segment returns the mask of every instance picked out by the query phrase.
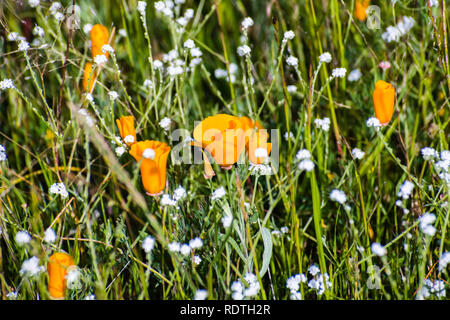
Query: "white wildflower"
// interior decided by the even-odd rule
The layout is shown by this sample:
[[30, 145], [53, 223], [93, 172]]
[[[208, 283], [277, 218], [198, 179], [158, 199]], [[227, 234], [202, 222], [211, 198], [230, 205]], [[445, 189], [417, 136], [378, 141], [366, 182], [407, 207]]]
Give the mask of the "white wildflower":
[[131, 144], [135, 142], [135, 139], [133, 135], [128, 135], [124, 137], [124, 142], [127, 144]]
[[146, 1], [138, 1], [137, 9], [140, 14], [140, 15], [144, 17], [146, 13], [146, 8], [147, 4]]
[[289, 30], [285, 32], [284, 31], [283, 40], [285, 42], [289, 40], [291, 40], [295, 37], [295, 33], [291, 30]]
[[241, 23], [242, 28], [245, 30], [246, 30], [250, 27], [253, 26], [254, 22], [252, 18], [248, 17], [246, 17]]
[[381, 127], [381, 123], [380, 122], [377, 118], [373, 117], [369, 118], [366, 122], [366, 125], [369, 127], [374, 127], [376, 128]]
[[21, 268], [19, 272], [22, 276], [33, 276], [38, 274], [44, 270], [44, 266], [39, 266], [39, 260], [40, 259], [35, 256], [33, 256], [33, 257], [23, 262]]
[[154, 150], [152, 148], [148, 148], [144, 150], [142, 154], [143, 158], [148, 159], [154, 160], [152, 159], [154, 159], [156, 154]]
[[335, 78], [335, 77], [344, 78], [347, 70], [344, 68], [336, 68], [332, 70], [332, 77]]
[[40, 2], [40, 0], [29, 0], [28, 2], [30, 6], [34, 8], [35, 7], [39, 6]]
[[348, 76], [348, 80], [351, 82], [353, 82], [357, 81], [361, 78], [362, 74], [360, 70], [361, 69], [355, 69], [350, 72]]
[[170, 243], [169, 242], [168, 247], [169, 251], [174, 252], [180, 252], [181, 246], [182, 245], [178, 242], [174, 241]]
[[386, 255], [387, 251], [387, 250], [384, 246], [379, 243], [376, 242], [371, 244], [371, 251], [376, 255], [381, 257]]
[[194, 300], [205, 300], [208, 296], [208, 291], [204, 289], [200, 289], [196, 291], [194, 298]]
[[39, 37], [44, 37], [45, 33], [44, 29], [43, 28], [39, 26], [35, 26], [33, 30], [33, 34]]
[[310, 154], [309, 150], [305, 149], [302, 149], [298, 151], [296, 155], [296, 159], [298, 160], [309, 159], [311, 158], [311, 152]]
[[110, 54], [114, 53], [114, 49], [111, 45], [107, 44], [103, 45], [101, 49], [102, 53], [112, 53]]
[[108, 94], [111, 101], [115, 101], [118, 97], [119, 96], [117, 92], [115, 91], [109, 91]]
[[422, 157], [426, 160], [433, 160], [439, 156], [437, 151], [434, 149], [430, 147], [425, 147], [421, 149], [421, 151]]
[[167, 132], [170, 128], [172, 122], [173, 121], [169, 118], [166, 117], [162, 119], [159, 123], [160, 127], [164, 129], [163, 130]]
[[331, 54], [329, 52], [325, 52], [319, 56], [319, 61], [323, 63], [327, 63], [331, 62], [332, 58]]
[[150, 253], [153, 249], [155, 244], [155, 240], [152, 236], [148, 236], [143, 240], [142, 245], [143, 250], [147, 253]]
[[194, 264], [197, 265], [199, 265], [200, 264], [202, 260], [200, 256], [196, 255], [192, 257], [194, 258], [192, 259]]
[[195, 238], [190, 240], [189, 242], [189, 246], [193, 249], [198, 249], [202, 247], [203, 245], [203, 240], [202, 242], [201, 238], [197, 237]]
[[18, 50], [21, 51], [26, 51], [30, 48], [29, 43], [25, 40], [21, 40], [18, 45]]
[[83, 27], [83, 31], [85, 34], [89, 34], [93, 26], [92, 24], [85, 24]]
[[419, 218], [420, 223], [419, 226], [421, 231], [425, 234], [429, 236], [432, 236], [436, 233], [436, 229], [433, 225], [436, 219], [436, 217], [434, 214], [426, 213], [420, 217]]
[[191, 49], [190, 48], [190, 53], [192, 57], [196, 57], [197, 58], [202, 56], [202, 53], [200, 49], [196, 47], [195, 47]]
[[365, 152], [364, 152], [358, 148], [354, 148], [352, 151], [352, 153], [353, 157], [359, 160], [363, 158], [365, 154]]
[[247, 45], [243, 45], [238, 47], [237, 52], [239, 56], [243, 56], [250, 55], [251, 51], [250, 47]]
[[298, 58], [295, 57], [291, 55], [292, 56], [290, 56], [286, 59], [286, 63], [291, 66], [296, 67], [298, 66]]
[[318, 275], [320, 271], [319, 267], [315, 264], [313, 265], [312, 265], [308, 268], [308, 272], [313, 276]]
[[410, 196], [414, 188], [414, 184], [411, 182], [407, 180], [400, 186], [400, 187], [399, 191], [397, 195], [400, 197], [404, 199], [408, 199]]
[[195, 44], [193, 40], [191, 39], [189, 39], [184, 42], [184, 47], [186, 48], [191, 49], [195, 48]]
[[99, 55], [101, 54], [94, 56], [94, 61], [97, 65], [101, 65], [107, 62], [108, 58], [107, 59], [106, 55]]
[[45, 231], [44, 236], [44, 241], [48, 243], [54, 243], [56, 241], [57, 237], [55, 231], [51, 228], [49, 228]]
[[174, 190], [173, 199], [176, 201], [178, 201], [186, 197], [187, 194], [185, 189], [181, 186], [179, 186]]
[[224, 187], [223, 186], [217, 189], [212, 193], [211, 200], [214, 200], [219, 199], [226, 195], [226, 192]]
[[295, 85], [289, 85], [287, 86], [287, 90], [289, 93], [293, 93], [297, 91], [297, 86]]
[[329, 131], [330, 126], [330, 122], [331, 123], [329, 118], [326, 117], [322, 119], [316, 119], [314, 120], [314, 124], [319, 128], [326, 132]]
[[342, 191], [338, 189], [333, 189], [335, 190], [332, 190], [329, 196], [331, 200], [335, 201], [341, 204], [343, 204], [345, 203], [347, 199], [346, 194]]
[[450, 252], [443, 252], [439, 260], [439, 271], [441, 272], [445, 270], [447, 266], [450, 262]]
[[25, 245], [23, 244], [27, 244], [31, 241], [31, 237], [28, 232], [23, 231], [20, 231], [16, 233], [15, 238], [16, 243], [20, 246]]
[[10, 79], [5, 79], [1, 81], [0, 82], [0, 90], [13, 89], [15, 88], [13, 81]]
[[176, 205], [176, 201], [171, 198], [169, 194], [163, 194], [161, 198], [160, 203], [163, 206], [174, 206]]
[[184, 244], [182, 245], [181, 245], [180, 249], [180, 253], [186, 256], [190, 254], [191, 250], [191, 248], [188, 244]]
[[315, 166], [314, 162], [309, 159], [303, 159], [298, 165], [298, 169], [302, 171], [305, 171], [309, 172], [313, 170]]
[[222, 217], [221, 221], [224, 228], [226, 228], [230, 227], [233, 220], [233, 217], [228, 215], [227, 215], [223, 217]]
[[60, 182], [62, 183], [54, 183], [54, 184], [50, 186], [49, 191], [50, 194], [60, 195], [63, 198], [67, 198], [68, 196], [69, 195], [65, 186], [64, 183]]
[[0, 145], [0, 161], [6, 161], [7, 159], [6, 150], [4, 146], [2, 145]]

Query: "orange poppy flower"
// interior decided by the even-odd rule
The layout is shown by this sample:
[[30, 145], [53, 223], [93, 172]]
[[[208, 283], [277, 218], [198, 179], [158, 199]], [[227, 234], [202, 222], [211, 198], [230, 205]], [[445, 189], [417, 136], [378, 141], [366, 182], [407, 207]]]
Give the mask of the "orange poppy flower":
[[245, 137], [244, 126], [238, 117], [225, 114], [217, 114], [219, 115], [208, 117], [195, 127], [193, 134], [195, 140], [194, 145], [200, 146], [210, 153], [218, 165], [227, 169], [237, 162], [242, 152], [245, 148]]
[[89, 92], [91, 92], [94, 84], [95, 80], [92, 70], [92, 63], [88, 62], [87, 62], [84, 69], [83, 82], [83, 87], [84, 91]]
[[145, 140], [133, 144], [129, 152], [138, 162], [142, 160], [141, 167], [140, 169], [143, 185], [149, 195], [154, 196], [162, 193], [166, 185], [167, 158], [171, 149], [166, 143], [155, 141]]
[[119, 119], [116, 119], [116, 123], [119, 129], [120, 133], [121, 136], [125, 143], [129, 146], [136, 143], [137, 139], [136, 137], [136, 133], [134, 124], [134, 120], [133, 116], [124, 116]]
[[356, 0], [355, 5], [354, 14], [356, 18], [360, 21], [362, 21], [366, 20], [367, 16], [367, 15], [366, 11], [370, 4], [370, 0]]
[[47, 267], [49, 276], [48, 290], [51, 298], [56, 299], [64, 299], [64, 297], [66, 286], [66, 280], [65, 278], [68, 273], [70, 269], [75, 267], [75, 264], [71, 256], [65, 253], [58, 252], [50, 256]]
[[269, 155], [271, 150], [272, 144], [267, 142], [268, 138], [268, 134], [265, 129], [261, 129], [254, 132], [250, 137], [248, 147], [248, 151], [249, 161], [255, 164], [261, 164], [265, 162]]
[[376, 117], [380, 121], [381, 125], [387, 125], [390, 121], [393, 115], [394, 108], [395, 104], [395, 89], [390, 83], [380, 80], [376, 82], [374, 91], [373, 92], [373, 100]]
[[98, 55], [102, 55], [103, 53], [107, 57], [109, 56], [108, 52], [104, 53], [102, 51], [103, 44], [104, 45], [109, 43], [109, 33], [108, 29], [104, 26], [100, 24], [95, 24], [92, 28], [90, 32], [91, 44], [92, 57], [94, 58]]

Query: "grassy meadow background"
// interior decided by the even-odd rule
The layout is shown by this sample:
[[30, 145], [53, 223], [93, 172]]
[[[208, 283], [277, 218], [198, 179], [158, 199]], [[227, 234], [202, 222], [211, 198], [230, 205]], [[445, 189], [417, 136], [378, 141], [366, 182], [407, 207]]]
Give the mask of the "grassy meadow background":
[[[0, 164], [0, 296], [4, 299], [49, 299], [47, 261], [53, 252], [65, 252], [72, 256], [79, 270], [66, 292], [66, 299], [401, 299], [446, 299], [449, 277], [449, 183], [448, 163], [436, 164], [448, 157], [450, 78], [448, 42], [450, 23], [448, 1], [372, 1], [380, 10], [379, 29], [353, 17], [354, 0], [190, 0], [167, 3], [168, 11], [155, 10], [155, 1], [148, 1], [143, 19], [136, 0], [74, 1], [79, 8], [79, 28], [69, 29], [66, 23], [72, 1], [61, 1], [61, 8], [51, 11], [52, 1], [42, 1], [34, 8], [27, 0], [0, 2], [0, 81], [11, 78], [13, 86], [4, 81], [0, 91], [0, 140], [5, 158]], [[273, 175], [262, 175], [250, 170], [248, 164], [237, 164], [227, 171], [214, 164], [215, 176], [207, 181], [201, 164], [176, 163], [171, 155], [167, 165], [168, 187], [164, 192], [172, 197], [179, 185], [187, 192], [174, 206], [145, 194], [137, 162], [126, 152], [119, 156], [115, 139], [119, 134], [115, 119], [129, 114], [135, 117], [138, 139], [163, 141], [173, 148], [180, 142], [171, 140], [171, 130], [185, 129], [192, 134], [196, 121], [221, 113], [248, 117], [259, 121], [267, 129], [279, 129], [279, 167]], [[101, 71], [90, 102], [82, 87], [84, 63], [92, 61], [89, 34], [83, 29], [87, 25], [102, 24], [115, 33], [110, 45], [115, 49]], [[375, 116], [372, 99], [375, 82], [381, 79], [396, 87], [395, 113], [389, 124], [377, 130], [365, 122]], [[415, 19], [412, 28], [395, 41], [386, 41], [382, 35], [406, 16]], [[309, 149], [314, 166], [313, 171], [301, 170], [297, 154], [300, 149]], [[32, 276], [25, 272], [24, 261], [37, 256], [41, 270]], [[171, 243], [187, 244], [198, 237], [184, 254], [168, 248]], [[64, 183], [68, 197], [49, 192], [54, 183]], [[342, 204], [329, 197], [334, 188], [345, 192], [346, 198]], [[195, 58], [183, 45], [190, 38], [201, 52]], [[20, 50], [20, 42], [8, 36], [14, 31], [29, 44], [28, 50]], [[328, 131], [317, 125], [315, 119], [330, 118]], [[56, 241], [46, 241], [45, 232], [49, 227], [56, 232]], [[32, 238], [23, 244], [16, 237], [23, 230]], [[155, 239], [154, 247], [146, 252], [143, 245], [145, 239]], [[245, 43], [252, 51], [241, 57], [237, 49]], [[250, 16], [254, 23], [244, 32], [241, 22]], [[346, 68], [345, 77], [332, 76], [334, 68]], [[329, 51], [332, 61], [320, 63], [319, 55]], [[165, 117], [172, 121], [167, 132], [159, 124]], [[432, 147], [437, 154], [428, 158], [421, 150]], [[358, 68], [362, 75], [350, 82], [349, 74]], [[361, 160], [351, 152], [355, 147], [365, 152]], [[412, 190], [401, 189], [406, 180], [412, 182]], [[183, 71], [171, 76], [171, 68], [181, 66]], [[298, 65], [286, 62], [289, 56], [297, 57]], [[230, 227], [223, 221], [224, 215], [233, 217]], [[296, 37], [282, 41], [290, 29]], [[214, 192], [223, 186], [225, 193], [221, 198]], [[110, 91], [118, 92], [118, 99], [111, 99]], [[390, 62], [390, 68], [380, 67], [381, 62]], [[43, 35], [32, 31], [40, 25]]]

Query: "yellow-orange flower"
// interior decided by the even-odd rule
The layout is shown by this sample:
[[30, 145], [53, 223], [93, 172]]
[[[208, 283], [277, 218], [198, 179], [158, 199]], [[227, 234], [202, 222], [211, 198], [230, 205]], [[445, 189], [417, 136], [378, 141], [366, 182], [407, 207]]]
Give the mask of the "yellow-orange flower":
[[104, 53], [102, 51], [103, 44], [104, 45], [109, 43], [109, 33], [108, 29], [104, 26], [100, 24], [95, 24], [92, 28], [90, 32], [91, 44], [92, 57], [94, 58], [98, 55], [102, 55], [103, 53], [107, 57], [109, 56], [108, 52]]
[[269, 155], [271, 150], [272, 144], [267, 142], [268, 138], [268, 134], [265, 129], [261, 129], [254, 132], [250, 137], [248, 145], [248, 151], [249, 161], [255, 164], [261, 164], [265, 162]]
[[211, 154], [217, 164], [224, 168], [228, 168], [238, 161], [241, 154], [245, 149], [245, 134], [243, 124], [238, 117], [225, 114], [219, 114], [205, 119], [194, 128], [193, 137], [198, 144], [194, 144], [203, 148]]
[[135, 128], [134, 124], [134, 120], [133, 116], [124, 116], [119, 119], [116, 119], [116, 123], [119, 129], [121, 137], [128, 146], [130, 146], [136, 143], [137, 141]]
[[355, 17], [360, 21], [362, 21], [366, 20], [367, 16], [367, 15], [366, 11], [370, 4], [370, 0], [356, 0], [355, 2], [355, 6], [354, 13]]
[[48, 288], [51, 298], [56, 299], [64, 299], [64, 297], [66, 286], [66, 280], [65, 278], [70, 269], [75, 267], [75, 264], [71, 256], [65, 253], [57, 252], [50, 256], [47, 267], [49, 278]]
[[164, 190], [166, 183], [167, 159], [171, 148], [164, 142], [145, 140], [133, 144], [129, 152], [138, 162], [142, 160], [141, 167], [140, 169], [143, 185], [149, 195], [158, 195]]
[[382, 125], [387, 125], [390, 121], [392, 117], [394, 109], [395, 103], [395, 89], [390, 83], [380, 80], [376, 82], [374, 91], [373, 92], [373, 100], [375, 112], [377, 118]]
[[83, 87], [84, 91], [89, 92], [91, 92], [95, 81], [94, 75], [92, 71], [92, 63], [88, 62], [87, 62], [84, 69], [83, 82]]

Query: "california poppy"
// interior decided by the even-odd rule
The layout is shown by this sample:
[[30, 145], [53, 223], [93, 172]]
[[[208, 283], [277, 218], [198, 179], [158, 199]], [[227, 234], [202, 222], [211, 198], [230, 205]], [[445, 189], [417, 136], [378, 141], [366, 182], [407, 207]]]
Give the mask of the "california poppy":
[[141, 167], [140, 169], [143, 185], [149, 195], [158, 195], [164, 190], [166, 183], [167, 159], [171, 148], [164, 142], [145, 140], [133, 144], [129, 152], [138, 162], [142, 160]]
[[393, 115], [394, 108], [395, 102], [395, 89], [390, 83], [380, 80], [376, 82], [374, 91], [373, 92], [373, 100], [376, 117], [380, 121], [381, 125], [387, 125], [390, 121]]
[[370, 0], [356, 0], [355, 2], [355, 6], [354, 13], [355, 17], [360, 21], [362, 21], [366, 20], [367, 16], [367, 15], [366, 11], [370, 4]]
[[108, 29], [104, 26], [100, 24], [95, 24], [92, 28], [90, 32], [92, 57], [94, 58], [98, 55], [102, 55], [103, 54], [107, 57], [109, 56], [108, 52], [104, 53], [102, 51], [102, 47], [107, 44], [109, 43], [109, 34]]
[[248, 145], [248, 153], [249, 161], [255, 164], [261, 164], [265, 162], [269, 155], [271, 150], [272, 144], [267, 142], [268, 138], [268, 134], [265, 129], [261, 129], [254, 132], [250, 137]]
[[95, 81], [92, 70], [92, 63], [88, 62], [87, 62], [84, 69], [83, 82], [83, 87], [84, 91], [89, 92], [91, 92]]
[[218, 165], [224, 168], [230, 168], [233, 164], [237, 162], [241, 154], [245, 149], [245, 137], [244, 126], [238, 117], [225, 114], [219, 114], [205, 119], [195, 127], [193, 135], [197, 144], [194, 143], [194, 145], [200, 146], [210, 153]]
[[65, 253], [58, 252], [50, 256], [47, 267], [49, 276], [48, 290], [51, 298], [56, 299], [64, 299], [64, 297], [66, 286], [66, 276], [70, 270], [70, 269], [75, 267], [75, 264], [71, 256]]
[[135, 128], [134, 124], [134, 120], [133, 116], [124, 116], [119, 119], [116, 119], [116, 123], [119, 129], [121, 137], [128, 146], [130, 146], [135, 143], [137, 141]]

